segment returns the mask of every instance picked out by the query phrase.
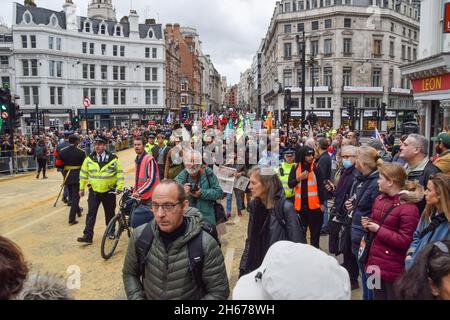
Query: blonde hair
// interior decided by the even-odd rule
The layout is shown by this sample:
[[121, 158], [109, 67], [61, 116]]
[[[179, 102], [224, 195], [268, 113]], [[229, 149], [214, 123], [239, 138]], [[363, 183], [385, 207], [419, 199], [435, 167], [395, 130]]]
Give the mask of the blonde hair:
[[357, 155], [359, 161], [373, 171], [380, 167], [384, 164], [384, 162], [380, 157], [377, 150], [371, 147], [367, 146], [363, 146], [358, 148]]
[[387, 180], [392, 182], [399, 187], [403, 189], [405, 188], [407, 179], [407, 174], [403, 166], [402, 166], [398, 163], [384, 163], [379, 169], [379, 173]]
[[[430, 177], [429, 181], [431, 181], [435, 187], [437, 193], [440, 197], [440, 205], [442, 209], [444, 214], [450, 223], [450, 174], [439, 173]], [[423, 215], [425, 219], [428, 219], [435, 210], [434, 206], [427, 204], [424, 211]]]

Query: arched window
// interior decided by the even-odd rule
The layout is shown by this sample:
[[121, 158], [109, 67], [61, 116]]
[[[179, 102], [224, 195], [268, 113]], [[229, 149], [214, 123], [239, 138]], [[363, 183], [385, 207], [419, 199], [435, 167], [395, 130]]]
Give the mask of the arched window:
[[27, 24], [31, 23], [32, 19], [31, 14], [29, 12], [25, 12], [23, 18], [23, 19]]
[[85, 32], [86, 32], [90, 33], [91, 27], [89, 22], [86, 22], [85, 25]]
[[52, 26], [56, 27], [58, 24], [58, 18], [57, 20], [56, 16], [52, 16], [51, 21]]
[[106, 27], [103, 23], [100, 28], [100, 32], [101, 34], [105, 34], [106, 32]]
[[150, 38], [153, 38], [154, 34], [152, 30], [150, 30], [148, 34], [149, 39]]
[[122, 27], [118, 26], [116, 28], [116, 36], [121, 36], [121, 28]]

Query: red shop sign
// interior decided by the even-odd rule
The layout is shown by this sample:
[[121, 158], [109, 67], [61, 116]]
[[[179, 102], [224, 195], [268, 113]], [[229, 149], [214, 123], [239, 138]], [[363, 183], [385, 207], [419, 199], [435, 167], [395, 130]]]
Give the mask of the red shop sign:
[[420, 79], [412, 80], [413, 92], [417, 94], [418, 93], [431, 92], [445, 90], [450, 90], [450, 74], [446, 74], [444, 75], [436, 76], [425, 78]]
[[450, 33], [450, 2], [449, 2], [445, 4], [444, 15], [444, 33]]

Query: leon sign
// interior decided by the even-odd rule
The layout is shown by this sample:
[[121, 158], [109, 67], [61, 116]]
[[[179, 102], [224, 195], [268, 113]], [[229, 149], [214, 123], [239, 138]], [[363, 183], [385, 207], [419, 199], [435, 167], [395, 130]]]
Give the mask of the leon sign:
[[415, 94], [445, 90], [450, 90], [450, 74], [446, 74], [444, 75], [436, 76], [425, 78], [420, 79], [412, 80], [413, 90]]

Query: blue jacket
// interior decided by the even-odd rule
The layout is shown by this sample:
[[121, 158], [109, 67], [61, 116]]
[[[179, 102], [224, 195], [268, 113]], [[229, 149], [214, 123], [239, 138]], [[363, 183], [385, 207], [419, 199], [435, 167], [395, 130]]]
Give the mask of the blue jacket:
[[413, 240], [408, 251], [408, 255], [412, 254], [412, 259], [406, 261], [406, 269], [408, 270], [412, 265], [416, 257], [421, 250], [430, 243], [434, 243], [438, 241], [446, 240], [450, 240], [450, 222], [446, 221], [440, 224], [434, 231], [429, 232], [421, 238], [420, 237], [421, 232], [430, 225], [430, 218], [425, 218], [423, 215], [413, 236]]
[[362, 227], [361, 220], [362, 216], [371, 216], [373, 205], [377, 196], [380, 194], [378, 185], [379, 171], [375, 171], [366, 177], [360, 173], [356, 178], [353, 187], [352, 196], [356, 193], [357, 197], [355, 202], [356, 206], [353, 215], [351, 235], [352, 245], [352, 252], [357, 255], [362, 237], [368, 232]]

